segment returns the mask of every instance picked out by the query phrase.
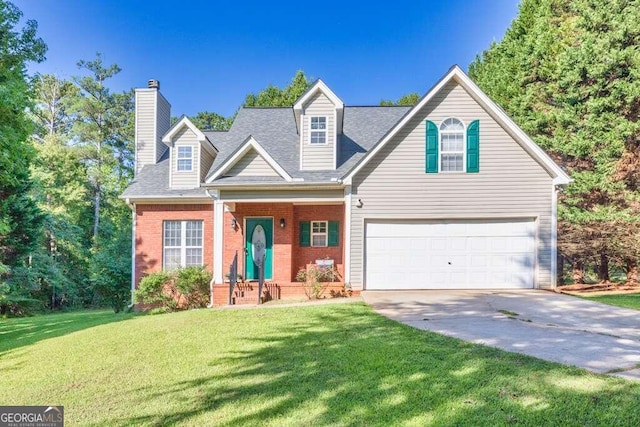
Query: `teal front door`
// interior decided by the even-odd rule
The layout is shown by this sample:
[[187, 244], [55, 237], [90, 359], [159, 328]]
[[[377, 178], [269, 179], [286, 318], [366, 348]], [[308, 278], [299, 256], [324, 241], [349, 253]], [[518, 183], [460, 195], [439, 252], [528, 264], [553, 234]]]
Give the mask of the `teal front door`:
[[245, 261], [245, 278], [248, 280], [259, 280], [259, 266], [264, 258], [265, 279], [272, 279], [272, 275], [273, 263], [272, 259], [273, 237], [273, 218], [247, 218], [245, 230], [245, 249], [246, 254]]

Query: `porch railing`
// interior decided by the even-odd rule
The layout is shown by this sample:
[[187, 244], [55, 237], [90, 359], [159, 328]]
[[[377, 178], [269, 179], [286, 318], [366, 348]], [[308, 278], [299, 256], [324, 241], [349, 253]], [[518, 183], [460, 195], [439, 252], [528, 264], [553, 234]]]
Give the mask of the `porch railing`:
[[229, 305], [233, 305], [233, 296], [234, 288], [237, 283], [238, 275], [238, 251], [236, 251], [234, 258], [230, 266], [229, 279]]

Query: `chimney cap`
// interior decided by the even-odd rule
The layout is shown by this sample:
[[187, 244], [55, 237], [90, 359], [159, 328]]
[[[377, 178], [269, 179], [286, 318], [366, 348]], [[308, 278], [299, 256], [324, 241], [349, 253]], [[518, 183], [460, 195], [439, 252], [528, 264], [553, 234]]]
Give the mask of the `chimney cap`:
[[148, 79], [148, 88], [154, 88], [159, 90], [160, 88], [160, 84], [159, 80], [154, 79], [150, 79], [149, 81]]

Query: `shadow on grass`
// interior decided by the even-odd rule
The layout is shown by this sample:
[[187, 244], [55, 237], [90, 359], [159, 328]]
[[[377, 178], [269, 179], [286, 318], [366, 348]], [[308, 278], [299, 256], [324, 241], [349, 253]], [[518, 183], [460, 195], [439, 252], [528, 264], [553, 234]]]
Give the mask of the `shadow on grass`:
[[64, 313], [55, 313], [22, 318], [15, 318], [0, 320], [0, 357], [9, 351], [25, 346], [33, 344], [45, 339], [57, 337], [85, 329], [104, 324], [126, 320], [132, 318], [135, 314], [116, 314], [111, 310], [95, 310]]
[[[202, 376], [178, 382], [168, 387], [148, 386], [133, 391], [132, 404], [143, 407], [148, 401], [181, 402], [180, 409], [110, 421], [110, 425], [136, 425], [210, 424], [230, 426], [259, 425], [397, 425], [401, 424], [488, 425], [561, 425], [613, 425], [620, 421], [619, 414], [623, 414], [629, 425], [640, 422], [640, 413], [636, 404], [639, 388], [632, 384], [605, 380], [583, 371], [460, 341], [401, 325], [372, 313], [368, 307], [348, 304], [323, 311], [311, 309], [305, 312], [306, 317], [274, 330], [255, 324], [255, 334], [248, 325], [245, 336], [237, 346], [211, 349], [210, 359], [203, 362]], [[265, 321], [279, 309], [250, 317], [253, 322]]]

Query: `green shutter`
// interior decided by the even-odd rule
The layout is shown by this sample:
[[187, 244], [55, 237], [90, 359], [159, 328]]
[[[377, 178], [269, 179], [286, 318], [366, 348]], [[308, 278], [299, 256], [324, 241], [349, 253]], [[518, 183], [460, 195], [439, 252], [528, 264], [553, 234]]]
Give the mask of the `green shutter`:
[[310, 238], [311, 234], [310, 229], [310, 222], [306, 221], [308, 222], [300, 222], [300, 239], [299, 241], [300, 247], [309, 247], [310, 245]]
[[471, 173], [479, 173], [479, 120], [475, 120], [469, 124], [467, 131], [467, 147], [466, 145], [467, 153], [467, 168], [466, 172]]
[[328, 246], [333, 247], [338, 246], [339, 244], [339, 222], [337, 221], [329, 221], [328, 224]]
[[438, 129], [435, 123], [431, 121], [427, 120], [426, 123], [426, 170], [425, 168], [426, 173], [438, 173]]

